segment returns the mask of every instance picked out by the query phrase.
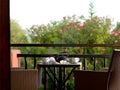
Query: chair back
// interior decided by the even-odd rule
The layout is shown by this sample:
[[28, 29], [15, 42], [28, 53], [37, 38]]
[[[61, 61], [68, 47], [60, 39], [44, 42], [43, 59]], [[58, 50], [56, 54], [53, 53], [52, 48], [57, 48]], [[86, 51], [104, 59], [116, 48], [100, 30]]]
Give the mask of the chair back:
[[38, 90], [38, 70], [36, 69], [22, 69], [12, 68], [11, 71], [11, 90]]
[[114, 51], [113, 49], [113, 54], [112, 54], [110, 66], [108, 72], [108, 85], [107, 86], [108, 90], [120, 90], [120, 50], [115, 49]]

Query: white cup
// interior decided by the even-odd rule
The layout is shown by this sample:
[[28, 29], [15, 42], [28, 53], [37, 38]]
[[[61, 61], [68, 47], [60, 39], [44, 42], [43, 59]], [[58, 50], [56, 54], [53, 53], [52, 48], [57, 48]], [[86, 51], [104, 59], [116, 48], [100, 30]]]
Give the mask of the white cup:
[[77, 64], [78, 63], [80, 59], [78, 58], [72, 58], [72, 62], [73, 64]]

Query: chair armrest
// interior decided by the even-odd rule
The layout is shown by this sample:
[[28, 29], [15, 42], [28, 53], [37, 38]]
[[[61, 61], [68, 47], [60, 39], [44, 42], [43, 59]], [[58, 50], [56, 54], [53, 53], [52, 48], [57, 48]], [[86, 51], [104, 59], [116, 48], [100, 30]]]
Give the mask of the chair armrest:
[[104, 71], [105, 72], [97, 71], [86, 71], [76, 70], [74, 71], [75, 85], [75, 90], [107, 90], [107, 80], [108, 72]]

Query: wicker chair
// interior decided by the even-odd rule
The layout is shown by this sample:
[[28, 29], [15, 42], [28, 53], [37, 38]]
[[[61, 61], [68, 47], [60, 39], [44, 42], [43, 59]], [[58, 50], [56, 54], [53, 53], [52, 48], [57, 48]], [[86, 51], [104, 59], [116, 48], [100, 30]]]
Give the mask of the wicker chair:
[[108, 70], [109, 71], [84, 71], [76, 70], [74, 71], [75, 83], [75, 90], [120, 90], [120, 50], [116, 50], [118, 49], [114, 50], [113, 51], [111, 61], [110, 66]]
[[14, 68], [14, 70], [12, 67], [11, 72], [11, 90], [37, 90], [38, 88], [38, 70], [36, 69], [18, 69]]

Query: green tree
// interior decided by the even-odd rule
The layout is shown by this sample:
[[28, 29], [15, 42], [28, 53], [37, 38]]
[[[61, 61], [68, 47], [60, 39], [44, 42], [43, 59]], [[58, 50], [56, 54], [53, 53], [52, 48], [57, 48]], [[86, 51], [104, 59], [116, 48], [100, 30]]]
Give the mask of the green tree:
[[26, 35], [25, 30], [23, 30], [16, 20], [11, 19], [10, 22], [10, 33], [11, 31], [10, 36], [10, 42], [13, 43], [27, 43], [27, 39]]
[[[54, 44], [58, 43], [67, 44], [100, 44], [104, 44], [109, 43], [110, 37], [111, 22], [110, 18], [104, 17], [99, 17], [95, 15], [94, 7], [93, 3], [90, 3], [89, 6], [90, 6], [89, 10], [89, 14], [90, 14], [88, 18], [85, 18], [83, 15], [79, 16], [74, 15], [72, 16], [63, 17], [62, 20], [58, 21], [53, 21], [49, 23], [47, 24], [49, 25], [37, 25], [39, 26], [34, 25], [28, 30], [29, 32], [29, 37], [31, 38], [31, 42], [34, 43]], [[89, 54], [93, 53], [97, 54], [101, 54], [104, 53], [102, 48], [98, 47], [99, 48], [77, 48], [77, 50], [75, 50], [72, 47], [69, 51], [72, 53], [74, 53], [79, 54], [77, 53], [85, 54], [85, 53]]]

